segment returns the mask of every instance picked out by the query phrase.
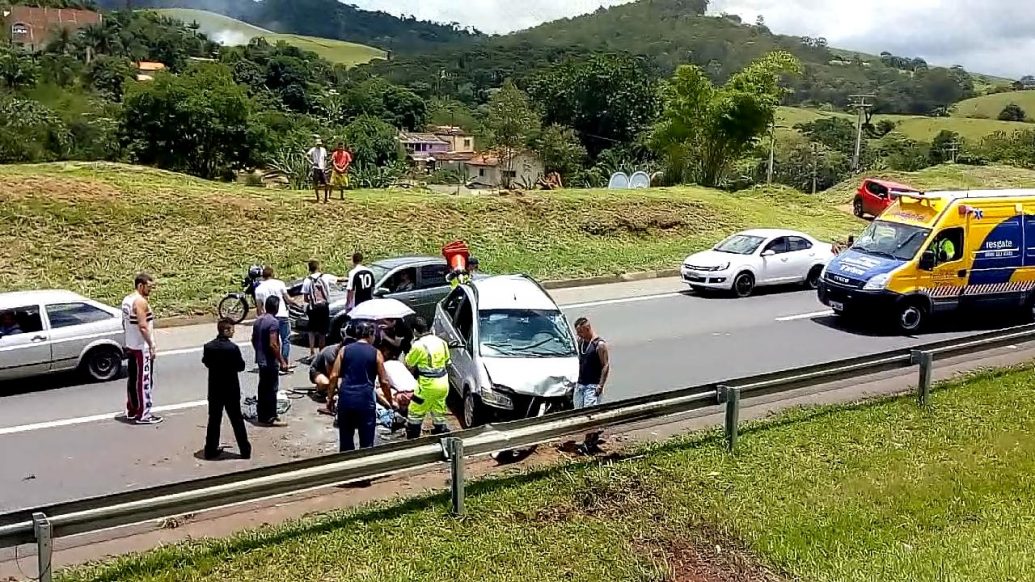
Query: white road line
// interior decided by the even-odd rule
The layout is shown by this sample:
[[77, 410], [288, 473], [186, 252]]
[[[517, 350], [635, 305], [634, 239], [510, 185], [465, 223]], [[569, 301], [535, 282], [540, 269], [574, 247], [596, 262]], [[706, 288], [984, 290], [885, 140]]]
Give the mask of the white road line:
[[809, 313], [794, 315], [775, 318], [775, 321], [782, 322], [813, 318], [817, 317], [833, 315], [833, 310], [823, 310], [825, 311], [820, 311]]
[[[166, 351], [162, 351], [159, 346], [157, 357], [169, 356], [174, 355], [179, 355], [198, 352], [202, 351], [203, 346], [192, 347]], [[233, 342], [240, 347], [251, 346], [250, 342]]]
[[563, 305], [560, 305], [561, 309], [575, 309], [606, 305], [636, 302], [654, 300], [684, 296], [684, 293], [675, 292], [658, 294], [603, 300]]
[[[83, 424], [108, 420], [113, 420], [124, 412], [110, 412], [107, 413], [68, 419], [49, 421], [17, 426], [0, 428], [0, 436], [38, 430]], [[207, 405], [207, 400], [194, 401], [155, 407], [151, 410], [155, 412], [165, 412], [198, 407]]]

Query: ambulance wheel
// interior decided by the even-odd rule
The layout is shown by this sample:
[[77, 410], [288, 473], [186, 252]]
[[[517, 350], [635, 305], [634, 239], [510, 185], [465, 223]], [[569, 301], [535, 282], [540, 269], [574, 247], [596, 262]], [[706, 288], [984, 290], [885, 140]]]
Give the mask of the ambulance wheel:
[[925, 308], [919, 301], [909, 300], [901, 303], [896, 310], [896, 317], [895, 324], [898, 330], [903, 333], [910, 334], [917, 332], [926, 323], [927, 313]]

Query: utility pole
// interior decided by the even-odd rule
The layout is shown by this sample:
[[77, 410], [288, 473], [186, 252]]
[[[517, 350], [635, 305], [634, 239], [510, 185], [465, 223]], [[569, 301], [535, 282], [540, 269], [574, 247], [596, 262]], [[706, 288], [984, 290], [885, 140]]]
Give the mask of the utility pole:
[[875, 99], [876, 95], [850, 95], [851, 100], [850, 107], [856, 110], [857, 114], [857, 134], [852, 166], [853, 170], [857, 172], [860, 168], [860, 163], [862, 136], [862, 132], [864, 121], [869, 121], [870, 111], [874, 105], [866, 100], [871, 99]]
[[960, 148], [960, 143], [958, 139], [955, 139], [947, 145], [948, 153], [950, 159], [953, 164], [957, 163], [957, 159]]
[[775, 117], [770, 126], [770, 147], [767, 174], [767, 185], [770, 186], [772, 185], [774, 169], [775, 145], [775, 134], [776, 124]]
[[814, 142], [811, 143], [812, 159], [812, 193], [814, 196], [817, 192], [817, 181], [818, 149], [818, 144]]

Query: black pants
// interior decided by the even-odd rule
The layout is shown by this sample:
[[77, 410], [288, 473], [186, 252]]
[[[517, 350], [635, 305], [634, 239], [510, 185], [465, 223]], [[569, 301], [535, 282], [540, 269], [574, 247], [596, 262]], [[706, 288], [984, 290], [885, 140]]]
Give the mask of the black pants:
[[276, 399], [279, 386], [279, 366], [259, 366], [259, 379], [257, 393], [257, 419], [259, 422], [266, 423], [270, 422], [277, 418], [276, 409]]
[[209, 413], [204, 453], [206, 457], [213, 457], [219, 454], [219, 444], [222, 418], [224, 411], [229, 420], [235, 436], [240, 454], [245, 457], [250, 456], [251, 450], [241, 409], [239, 390], [228, 389], [217, 393], [213, 391], [209, 391], [208, 400]]
[[376, 421], [376, 408], [372, 396], [372, 386], [370, 399], [351, 399], [346, 392], [339, 397], [338, 412], [339, 442], [339, 451], [350, 451], [355, 449], [354, 435], [358, 432], [360, 448], [370, 448], [374, 446]]

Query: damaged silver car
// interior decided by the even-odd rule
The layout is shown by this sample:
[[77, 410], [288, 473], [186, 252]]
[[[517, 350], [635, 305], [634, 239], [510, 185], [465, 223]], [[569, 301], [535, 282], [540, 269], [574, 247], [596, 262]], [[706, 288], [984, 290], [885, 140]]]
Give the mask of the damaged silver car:
[[462, 403], [461, 421], [466, 428], [496, 420], [510, 420], [542, 415], [553, 411], [570, 409], [578, 373], [578, 358], [574, 335], [564, 315], [550, 296], [533, 278], [523, 275], [492, 276], [459, 286], [437, 305], [433, 326], [435, 333], [450, 344], [451, 354], [449, 377], [452, 396], [458, 397]]

